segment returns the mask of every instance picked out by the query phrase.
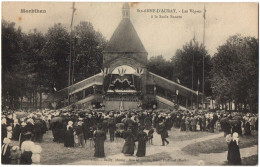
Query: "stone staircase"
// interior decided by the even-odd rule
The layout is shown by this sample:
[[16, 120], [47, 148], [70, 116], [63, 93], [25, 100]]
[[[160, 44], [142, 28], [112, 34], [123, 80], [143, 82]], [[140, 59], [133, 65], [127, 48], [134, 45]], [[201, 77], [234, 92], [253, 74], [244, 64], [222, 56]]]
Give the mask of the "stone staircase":
[[104, 102], [105, 106], [105, 110], [120, 110], [120, 106], [122, 105], [124, 107], [121, 107], [125, 110], [137, 109], [138, 107], [139, 102], [133, 101], [121, 101], [123, 102], [119, 101], [106, 101]]

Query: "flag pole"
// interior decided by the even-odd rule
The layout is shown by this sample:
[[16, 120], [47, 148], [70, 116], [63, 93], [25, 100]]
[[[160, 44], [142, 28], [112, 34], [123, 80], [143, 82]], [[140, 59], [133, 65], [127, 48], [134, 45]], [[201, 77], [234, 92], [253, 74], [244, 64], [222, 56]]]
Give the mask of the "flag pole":
[[[204, 110], [204, 95], [205, 91], [204, 93], [205, 79], [205, 70], [204, 72], [205, 68], [204, 70], [205, 66], [205, 54], [207, 53], [203, 53], [203, 74], [202, 89], [202, 94], [203, 92], [202, 97], [202, 110]], [[204, 14], [203, 16], [204, 20], [203, 35], [203, 46], [205, 50], [205, 26], [206, 18], [206, 14], [205, 3], [204, 5]]]
[[69, 112], [70, 98], [70, 92], [71, 76], [71, 67], [72, 51], [72, 31], [73, 23], [74, 13], [76, 10], [75, 6], [75, 2], [73, 2], [72, 11], [73, 9], [72, 14], [72, 16], [70, 28], [70, 47], [69, 62], [69, 71], [68, 86], [68, 108], [67, 108]]

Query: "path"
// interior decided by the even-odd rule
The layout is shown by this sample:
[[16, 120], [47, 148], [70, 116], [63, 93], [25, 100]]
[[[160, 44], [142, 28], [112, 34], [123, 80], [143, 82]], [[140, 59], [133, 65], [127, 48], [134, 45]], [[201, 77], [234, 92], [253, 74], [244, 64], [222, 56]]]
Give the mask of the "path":
[[[223, 136], [223, 133], [215, 134], [208, 136], [190, 140], [172, 142], [166, 147], [161, 146], [161, 140], [159, 135], [155, 134], [154, 137], [154, 146], [148, 146], [146, 150], [146, 157], [125, 156], [125, 155], [121, 153], [115, 155], [111, 155], [104, 158], [97, 158], [90, 160], [84, 160], [71, 163], [68, 165], [85, 165], [89, 164], [96, 165], [156, 165], [214, 165], [219, 165], [223, 164], [226, 160], [227, 152], [217, 153], [204, 154], [200, 154], [196, 156], [188, 154], [180, 150], [186, 146], [192, 144], [209, 140]], [[241, 154], [241, 158], [250, 156], [254, 155], [258, 153], [258, 147], [256, 144], [255, 146], [246, 148], [240, 149]]]

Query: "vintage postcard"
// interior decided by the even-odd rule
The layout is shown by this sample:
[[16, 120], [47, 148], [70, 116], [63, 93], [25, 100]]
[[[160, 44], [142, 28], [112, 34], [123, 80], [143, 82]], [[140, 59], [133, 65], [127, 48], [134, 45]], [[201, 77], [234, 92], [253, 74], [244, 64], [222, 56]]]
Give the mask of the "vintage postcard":
[[258, 3], [217, 3], [197, 2], [191, 3], [157, 2], [12, 2], [2, 2], [1, 35], [1, 79], [1, 162], [4, 166], [8, 164], [29, 165], [152, 165], [258, 165], [258, 94], [259, 72]]

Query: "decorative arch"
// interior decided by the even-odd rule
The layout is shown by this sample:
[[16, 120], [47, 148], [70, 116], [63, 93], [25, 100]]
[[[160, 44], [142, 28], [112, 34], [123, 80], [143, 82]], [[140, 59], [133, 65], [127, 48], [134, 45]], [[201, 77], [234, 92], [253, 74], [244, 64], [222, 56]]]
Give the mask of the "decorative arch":
[[128, 65], [123, 65], [119, 66], [113, 69], [115, 70], [111, 71], [111, 74], [119, 74], [119, 75], [123, 73], [124, 74], [135, 74], [136, 73], [136, 69]]
[[122, 57], [124, 58], [120, 58], [115, 60], [110, 64], [108, 68], [110, 68], [110, 71], [114, 71], [114, 69], [120, 66], [124, 65], [132, 67], [134, 69], [135, 69], [139, 67], [143, 67], [143, 65], [135, 60], [134, 60], [130, 58]]

